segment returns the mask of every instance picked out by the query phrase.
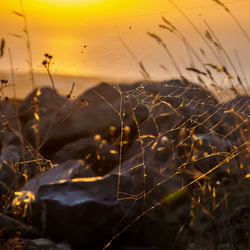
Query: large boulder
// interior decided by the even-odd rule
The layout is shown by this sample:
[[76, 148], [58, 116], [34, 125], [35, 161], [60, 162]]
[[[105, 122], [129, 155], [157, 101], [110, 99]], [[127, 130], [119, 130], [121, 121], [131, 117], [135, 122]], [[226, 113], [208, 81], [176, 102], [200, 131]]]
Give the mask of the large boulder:
[[[112, 240], [113, 237], [119, 236], [119, 238], [112, 243], [112, 248], [116, 249], [120, 247], [128, 241], [135, 246], [155, 246], [162, 247], [173, 244], [170, 239], [176, 234], [184, 218], [188, 215], [189, 211], [188, 207], [184, 202], [181, 207], [172, 205], [166, 210], [164, 202], [167, 204], [172, 201], [168, 197], [174, 189], [172, 185], [172, 191], [164, 184], [164, 191], [161, 186], [161, 200], [156, 195], [154, 188], [145, 190], [148, 194], [147, 201], [143, 198], [144, 196], [137, 193], [138, 189], [138, 181], [134, 183], [129, 174], [117, 175], [119, 174], [111, 174], [106, 176], [81, 179], [81, 178], [44, 185], [39, 188], [36, 201], [33, 207], [33, 212], [34, 224], [39, 230], [43, 236], [52, 239], [57, 242], [64, 240], [70, 244], [75, 249], [101, 249]], [[175, 187], [175, 192], [180, 188], [181, 180]], [[152, 212], [152, 207], [158, 203], [158, 208]], [[130, 229], [123, 233], [127, 227]], [[170, 211], [174, 213], [170, 217]], [[150, 226], [154, 230], [148, 230]], [[177, 199], [173, 197], [172, 202]], [[149, 200], [148, 197], [154, 198], [155, 198]]]
[[45, 172], [32, 178], [20, 189], [15, 194], [13, 198], [11, 206], [13, 211], [18, 211], [19, 219], [23, 221], [23, 216], [30, 223], [30, 217], [32, 213], [32, 205], [36, 200], [36, 194], [40, 187], [50, 184], [60, 182], [64, 182], [70, 180], [74, 178], [87, 178], [96, 176], [95, 172], [93, 171], [87, 163], [82, 160], [70, 160], [58, 165], [51, 168]]
[[[38, 99], [38, 106], [40, 111], [39, 134], [41, 145], [41, 151], [45, 156], [50, 157], [58, 150], [66, 144], [87, 136], [99, 134], [104, 138], [110, 137], [109, 126], [115, 126], [119, 132], [121, 125], [121, 118], [124, 124], [135, 128], [136, 125], [133, 119], [132, 110], [128, 101], [122, 101], [122, 96], [118, 89], [115, 88], [109, 84], [103, 83], [89, 90], [76, 100], [72, 101], [67, 99], [63, 99], [56, 94], [52, 94], [50, 89], [41, 89], [41, 94], [35, 98]], [[30, 95], [20, 106], [20, 112], [24, 113], [22, 120], [31, 127], [36, 123], [36, 118], [34, 115], [34, 110], [30, 107], [30, 103], [36, 92]], [[147, 111], [143, 105], [138, 104], [133, 111], [136, 115], [139, 122], [141, 122], [146, 119]], [[34, 132], [30, 131], [25, 137], [34, 144], [35, 138]]]
[[[97, 249], [103, 247], [118, 229], [120, 223], [128, 208], [127, 204], [133, 201], [125, 201], [125, 204], [116, 199], [117, 193], [117, 176], [113, 175], [101, 178], [90, 178], [90, 182], [79, 179], [73, 179], [69, 181], [47, 185], [43, 185], [38, 191], [37, 200], [35, 204], [34, 222], [44, 236], [59, 242], [63, 240], [71, 244], [74, 248]], [[132, 192], [131, 187], [128, 187], [130, 192]]]

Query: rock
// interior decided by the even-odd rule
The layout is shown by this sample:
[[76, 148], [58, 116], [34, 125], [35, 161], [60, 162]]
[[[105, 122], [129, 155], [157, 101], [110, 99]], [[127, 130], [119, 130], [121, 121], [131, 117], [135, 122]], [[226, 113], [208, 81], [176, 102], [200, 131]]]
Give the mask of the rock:
[[144, 84], [144, 87], [145, 91], [149, 91], [151, 93], [155, 95], [160, 94], [160, 96], [169, 97], [168, 102], [170, 102], [174, 108], [177, 108], [176, 104], [178, 104], [177, 100], [182, 101], [190, 102], [192, 99], [192, 102], [196, 104], [206, 102], [203, 104], [209, 104], [209, 103], [214, 105], [218, 104], [218, 102], [212, 93], [207, 90], [206, 90], [201, 86], [185, 80], [172, 79], [174, 80], [161, 81], [163, 82], [158, 83], [148, 84]]
[[38, 232], [33, 228], [30, 226], [25, 225], [25, 224], [6, 215], [0, 214], [0, 229], [3, 230], [3, 235], [0, 237], [6, 238], [10, 238], [15, 237], [17, 233], [23, 238], [27, 238], [31, 239], [39, 236]]
[[192, 133], [206, 134], [211, 132], [210, 129], [214, 127], [218, 123], [219, 117], [216, 113], [218, 103], [215, 97], [209, 92], [197, 85], [185, 82], [182, 83], [178, 81], [169, 81], [158, 84], [144, 84], [141, 91], [145, 91], [145, 95], [141, 94], [139, 98], [146, 99], [144, 103], [150, 111], [148, 118], [142, 123], [137, 126], [142, 139], [139, 141], [135, 141], [139, 138], [135, 138], [132, 146], [125, 155], [126, 159], [132, 157], [135, 152], [140, 153], [141, 149], [144, 148], [144, 155], [148, 158], [156, 158], [163, 163], [166, 162], [176, 148], [180, 151], [179, 155], [185, 155], [186, 151], [190, 151], [192, 141], [191, 139]]
[[219, 109], [220, 120], [222, 121], [220, 127], [223, 127], [224, 131], [223, 130], [222, 136], [226, 136], [229, 140], [232, 140], [240, 144], [247, 141], [249, 137], [249, 123], [250, 107], [249, 109], [250, 101], [250, 96], [246, 96], [242, 95], [244, 96], [239, 96], [225, 103], [221, 104], [220, 111]]
[[[22, 186], [25, 181], [35, 175], [37, 171], [36, 170], [35, 166], [30, 163], [31, 164], [24, 164], [20, 146], [18, 145], [4, 145], [6, 146], [2, 147], [0, 158], [0, 181], [4, 182], [7, 186], [13, 190]], [[28, 155], [27, 151], [24, 155]]]
[[232, 109], [236, 112], [243, 114], [250, 115], [250, 106], [249, 108], [250, 102], [250, 97], [246, 95], [241, 95], [239, 96], [238, 96], [233, 99], [228, 101], [229, 102], [224, 103], [224, 108], [229, 110]]
[[[50, 158], [54, 153], [66, 144], [87, 136], [93, 136], [96, 134], [100, 134], [104, 139], [110, 136], [109, 129], [110, 126], [115, 126], [119, 132], [121, 125], [121, 116], [120, 111], [121, 99], [121, 95], [118, 90], [109, 84], [101, 84], [89, 90], [81, 96], [75, 101], [68, 100], [51, 93], [52, 90], [48, 89], [41, 89], [42, 94], [37, 97], [40, 110], [45, 110], [39, 114], [40, 118], [39, 129], [40, 142], [42, 143], [41, 151], [45, 156]], [[20, 118], [31, 127], [35, 124], [34, 112], [30, 107], [30, 103], [35, 93], [32, 93], [20, 106], [20, 112], [27, 112]], [[132, 111], [128, 102], [124, 102], [122, 106], [122, 112], [125, 125], [132, 127], [136, 126], [131, 114]], [[138, 121], [141, 122], [147, 117], [147, 111], [144, 106], [138, 104], [135, 111]], [[24, 137], [34, 144], [34, 132], [31, 131]]]
[[[249, 172], [247, 147], [249, 120], [249, 97], [241, 96], [221, 105], [212, 94], [198, 85], [185, 81], [169, 81], [150, 83], [139, 82], [131, 85], [123, 84], [114, 85], [103, 83], [87, 91], [77, 99], [73, 100], [60, 96], [51, 89], [47, 88], [36, 90], [19, 105], [20, 118], [23, 126], [29, 128], [23, 132], [24, 138], [35, 147], [24, 148], [22, 155], [20, 145], [13, 143], [3, 144], [1, 152], [2, 166], [0, 170], [0, 184], [4, 195], [11, 186], [16, 173], [9, 165], [29, 159], [31, 163], [23, 164], [17, 170], [30, 178], [37, 175], [16, 192], [12, 204], [22, 208], [32, 218], [32, 224], [45, 239], [22, 240], [24, 249], [58, 249], [61, 244], [57, 242], [66, 241], [73, 249], [101, 249], [111, 241], [110, 249], [191, 249], [204, 247], [208, 236], [213, 239], [206, 244], [210, 248], [217, 244], [224, 246], [230, 234], [247, 242], [247, 223], [240, 217], [249, 218], [244, 213], [249, 213], [248, 196], [243, 196], [249, 188], [246, 183]], [[214, 234], [217, 222], [220, 225], [237, 224], [231, 233], [224, 228], [219, 234], [225, 242], [219, 242]], [[40, 141], [40, 147], [35, 150], [36, 145]], [[51, 160], [51, 164], [46, 160], [42, 156]], [[42, 164], [48, 165], [44, 169]], [[197, 240], [197, 235], [202, 237]]]
[[1, 161], [3, 166], [4, 165], [8, 166], [12, 169], [15, 174], [16, 179], [15, 182], [13, 177], [13, 185], [16, 181], [16, 184], [19, 186], [23, 184], [26, 180], [26, 182], [34, 176], [40, 171], [39, 167], [43, 165], [49, 165], [47, 160], [40, 157], [37, 160], [37, 153], [33, 151], [28, 147], [18, 145], [14, 145], [10, 144], [8, 145], [4, 145], [2, 148], [0, 158], [0, 163]]
[[0, 181], [0, 197], [1, 199], [0, 204], [1, 207], [2, 203], [2, 198], [3, 200], [2, 195], [7, 194], [10, 190], [10, 189], [4, 182]]
[[[121, 206], [120, 202], [116, 199], [116, 194], [117, 176], [114, 175], [101, 178], [90, 178], [90, 182], [79, 179], [57, 183], [40, 187], [36, 201], [34, 219], [36, 224], [44, 236], [49, 237], [57, 242], [64, 240], [70, 244], [74, 248], [79, 248], [96, 249], [104, 246], [107, 240], [111, 239], [120, 221], [126, 212], [126, 206]], [[131, 191], [130, 186], [128, 191]], [[125, 202], [125, 204], [132, 202]]]
[[71, 250], [71, 248], [68, 244], [64, 243], [60, 243], [56, 244], [56, 243], [50, 240], [43, 238], [37, 238], [39, 239], [28, 240], [24, 240], [24, 244], [23, 249], [26, 250], [26, 249], [29, 250]]
[[123, 250], [161, 250], [161, 248], [154, 246], [145, 246], [141, 247], [131, 246], [124, 246], [120, 249]]
[[6, 145], [8, 146], [3, 146], [1, 152], [0, 158], [2, 161], [6, 161], [8, 163], [13, 165], [17, 162], [21, 161], [21, 149], [19, 145]]
[[[137, 134], [137, 127], [145, 120], [148, 115], [148, 110], [151, 110], [151, 114], [143, 128], [145, 134], [149, 131], [154, 134], [157, 133], [154, 123], [156, 121], [159, 127], [160, 132], [167, 131], [176, 124], [183, 123], [195, 114], [198, 118], [197, 122], [201, 123], [206, 120], [211, 112], [211, 104], [218, 104], [213, 95], [199, 86], [186, 82], [170, 81], [159, 83], [149, 84], [119, 85], [101, 84], [87, 91], [74, 102], [51, 96], [51, 90], [46, 89], [42, 89], [45, 97], [43, 101], [43, 94], [38, 96], [40, 108], [47, 111], [40, 112], [40, 141], [43, 142], [41, 150], [45, 156], [50, 158], [54, 153], [66, 144], [70, 143], [84, 137], [100, 134], [102, 138], [106, 139], [110, 138], [109, 128], [113, 125], [119, 132], [121, 128], [121, 119], [125, 127], [129, 126], [131, 130], [131, 135]], [[32, 126], [35, 121], [34, 115], [31, 113], [22, 119]], [[47, 95], [54, 100], [60, 99], [61, 105], [55, 104], [51, 101], [53, 107], [48, 106]], [[159, 94], [161, 95], [158, 101], [160, 105], [156, 105], [151, 108], [154, 97]], [[26, 99], [20, 108], [28, 104], [33, 97], [34, 93]], [[212, 127], [215, 123], [211, 123], [213, 116], [209, 120], [210, 125], [205, 123], [203, 127]], [[194, 109], [199, 102], [199, 109], [200, 117], [197, 116], [197, 110]], [[174, 110], [178, 107], [179, 117]], [[170, 113], [170, 116], [161, 116], [165, 113]], [[84, 100], [83, 104], [79, 106], [80, 100]], [[155, 121], [151, 119], [158, 116], [159, 116]], [[32, 137], [29, 133], [26, 138]], [[137, 125], [133, 119], [136, 118]], [[173, 133], [172, 137], [176, 137]]]
[[[71, 160], [59, 165], [54, 167], [43, 173], [38, 176], [34, 177], [25, 184], [19, 191], [15, 192], [15, 196], [13, 198], [11, 206], [13, 210], [18, 210], [20, 215], [25, 218], [29, 218], [32, 213], [32, 206], [35, 201], [35, 196], [40, 187], [52, 183], [62, 182], [76, 178], [86, 178], [96, 176], [94, 172], [84, 161], [78, 160]], [[18, 218], [21, 220], [24, 218]]]
[[[192, 162], [184, 167], [190, 172], [193, 172], [194, 178], [197, 170], [201, 174], [205, 173], [217, 166], [219, 167], [213, 171], [212, 179], [216, 182], [216, 178], [217, 179], [221, 180], [221, 178], [226, 176], [237, 179], [245, 174], [243, 170], [239, 168], [240, 163], [246, 167], [246, 163], [243, 157], [239, 154], [238, 156], [227, 161], [228, 157], [229, 157], [228, 153], [233, 152], [233, 150], [239, 146], [234, 141], [230, 141], [214, 134], [204, 135], [195, 134], [192, 138], [192, 143], [193, 147], [192, 150], [191, 155], [193, 162]], [[187, 170], [186, 173], [188, 175]]]
[[[119, 177], [116, 173], [101, 177], [80, 179], [73, 179], [68, 181], [53, 183], [41, 186], [39, 189], [36, 201], [33, 207], [33, 215], [34, 225], [37, 227], [44, 237], [48, 237], [57, 242], [64, 240], [70, 244], [73, 248], [80, 249], [101, 249], [119, 232], [131, 224], [131, 229], [114, 242], [114, 250], [128, 240], [137, 246], [147, 246], [154, 245], [162, 247], [165, 243], [171, 244], [170, 240], [166, 240], [167, 235], [174, 235], [178, 230], [180, 219], [176, 219], [181, 214], [188, 214], [189, 210], [184, 209], [180, 209], [176, 217], [173, 214], [171, 219], [176, 218], [175, 222], [171, 220], [170, 226], [167, 222], [169, 218], [169, 214], [163, 206], [159, 206], [155, 211], [148, 211], [139, 222], [133, 223], [143, 215], [143, 205], [145, 210], [149, 209], [159, 201], [155, 191], [148, 195], [150, 201], [143, 202], [143, 196], [135, 200], [133, 197], [137, 194], [139, 182], [134, 182], [129, 175], [124, 174]], [[167, 185], [164, 185], [165, 195], [173, 191], [167, 189]], [[154, 232], [150, 230], [148, 231], [149, 225], [154, 228]], [[120, 185], [117, 191], [118, 177]], [[172, 201], [172, 211], [174, 202]], [[161, 193], [161, 198], [163, 197], [163, 193]], [[146, 190], [150, 189], [147, 186]]]
[[[19, 106], [20, 119], [22, 123], [28, 128], [24, 131], [23, 135], [31, 145], [35, 148], [39, 145], [44, 144], [47, 137], [52, 132], [56, 129], [57, 125], [52, 126], [56, 118], [58, 123], [59, 122], [64, 119], [66, 114], [71, 112], [75, 107], [74, 103], [69, 100], [65, 97], [58, 95], [53, 89], [46, 87], [47, 88], [36, 89], [24, 100], [22, 102]], [[41, 126], [47, 128], [41, 131]]]
[[3, 248], [3, 250], [7, 250], [11, 248], [15, 247], [21, 250], [71, 250], [71, 248], [68, 244], [64, 243], [61, 243], [57, 244], [47, 239], [41, 238], [30, 240], [32, 239], [23, 239], [19, 237], [18, 237], [10, 239], [6, 242]]
[[18, 110], [20, 115], [20, 119], [23, 123], [27, 123], [35, 119], [34, 114], [35, 111], [39, 111], [39, 115], [41, 118], [46, 116], [49, 114], [53, 115], [61, 104], [65, 102], [65, 98], [57, 94], [53, 89], [48, 87], [45, 87], [40, 89], [36, 89], [21, 102]]
[[22, 132], [22, 125], [20, 128], [19, 126], [17, 118], [17, 111], [19, 103], [17, 100], [13, 100], [6, 102], [4, 101], [0, 101], [0, 112], [1, 116], [0, 121], [0, 126], [1, 134], [0, 132], [1, 140], [1, 144], [17, 144], [21, 143], [19, 137], [12, 131], [19, 131], [19, 127]]
[[42, 186], [44, 185], [48, 185], [50, 183], [55, 183], [57, 182], [70, 180], [74, 178], [92, 177], [96, 176], [95, 174], [84, 161], [80, 160], [70, 160], [61, 164], [50, 169], [46, 172], [32, 179], [22, 187], [21, 191], [27, 191], [31, 192], [35, 194], [38, 189]]
[[15, 180], [16, 174], [14, 169], [13, 168], [2, 161], [2, 163], [0, 160], [0, 181], [4, 183], [9, 187], [11, 187], [15, 184]]
[[107, 173], [117, 165], [119, 161], [119, 152], [117, 148], [111, 145], [105, 140], [97, 140], [93, 137], [86, 137], [71, 143], [67, 144], [60, 150], [56, 153], [53, 159], [53, 162], [64, 162], [67, 160], [74, 160], [81, 159], [86, 161], [96, 173], [98, 175], [104, 175]]
[[66, 250], [71, 250], [71, 249], [70, 245], [64, 242], [60, 242], [62, 243], [59, 243], [55, 246], [59, 249]]

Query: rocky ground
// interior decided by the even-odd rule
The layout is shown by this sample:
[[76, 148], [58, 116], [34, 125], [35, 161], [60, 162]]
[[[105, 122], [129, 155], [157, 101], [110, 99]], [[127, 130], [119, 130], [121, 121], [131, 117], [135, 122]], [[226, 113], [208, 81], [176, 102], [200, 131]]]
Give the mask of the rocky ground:
[[206, 89], [186, 81], [174, 80], [156, 83], [142, 83], [113, 85], [104, 83], [90, 89], [74, 100], [69, 96], [60, 96], [53, 89], [47, 88], [37, 89], [22, 101], [6, 100], [0, 103], [1, 122], [0, 191], [0, 243], [1, 249], [104, 249], [199, 249], [250, 249], [250, 205], [249, 132], [250, 98], [246, 95], [238, 96], [225, 103], [221, 103]]

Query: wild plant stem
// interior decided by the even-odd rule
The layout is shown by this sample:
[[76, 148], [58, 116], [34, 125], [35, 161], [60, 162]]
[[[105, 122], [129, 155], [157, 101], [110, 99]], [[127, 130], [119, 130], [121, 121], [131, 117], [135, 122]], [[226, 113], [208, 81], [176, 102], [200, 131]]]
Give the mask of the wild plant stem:
[[56, 92], [55, 86], [53, 78], [51, 74], [48, 66], [45, 66], [47, 72], [51, 81], [54, 92], [55, 94]]
[[[15, 104], [15, 113], [17, 121], [18, 131], [20, 133], [22, 132], [22, 128], [20, 119], [19, 118], [19, 114], [17, 101], [16, 92], [16, 84], [14, 70], [12, 55], [11, 50], [12, 49], [8, 48], [9, 59], [11, 70], [11, 75], [13, 86], [13, 96]], [[25, 149], [23, 144], [21, 144], [21, 151], [23, 159], [24, 161], [25, 159]]]
[[220, 63], [221, 63], [219, 58], [218, 57], [218, 56], [214, 50], [208, 42], [200, 31], [188, 16], [183, 12], [181, 8], [177, 7], [179, 6], [175, 4], [172, 0], [168, 0], [172, 6], [174, 6], [175, 10], [176, 8], [177, 10], [187, 21], [199, 35], [204, 42], [208, 47], [218, 61]]
[[[230, 57], [227, 52], [224, 48], [222, 44], [215, 34], [210, 26], [205, 19], [204, 22], [207, 27], [208, 28], [210, 33], [212, 34], [216, 41], [219, 45], [225, 56], [231, 66], [233, 70], [236, 75], [239, 75]], [[236, 89], [230, 77], [229, 79], [231, 83], [231, 86]], [[242, 86], [245, 92], [247, 92], [244, 86]]]
[[33, 69], [33, 64], [32, 55], [31, 46], [30, 37], [28, 29], [28, 24], [26, 14], [24, 9], [23, 2], [24, 1], [20, 0], [20, 3], [23, 17], [24, 21], [24, 32], [26, 36], [26, 43], [28, 54], [29, 59], [28, 61], [29, 69], [31, 77], [32, 86], [33, 92], [35, 88], [35, 81]]

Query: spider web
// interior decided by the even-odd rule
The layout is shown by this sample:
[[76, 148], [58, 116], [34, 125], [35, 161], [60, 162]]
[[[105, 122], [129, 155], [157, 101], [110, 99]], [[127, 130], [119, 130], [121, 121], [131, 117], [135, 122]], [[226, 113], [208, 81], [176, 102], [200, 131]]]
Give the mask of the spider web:
[[[124, 90], [118, 85], [112, 85], [119, 93], [121, 97], [120, 111], [113, 107], [119, 114], [121, 123], [120, 148], [120, 161], [118, 174], [117, 199], [121, 200], [132, 199], [136, 201], [143, 200], [142, 212], [133, 221], [122, 229], [106, 246], [107, 248], [112, 241], [147, 213], [156, 207], [174, 199], [191, 186], [201, 180], [208, 180], [212, 186], [219, 181], [218, 177], [213, 178], [213, 172], [220, 171], [222, 175], [236, 174], [238, 178], [244, 178], [249, 170], [246, 160], [239, 158], [243, 154], [247, 155], [248, 151], [249, 101], [248, 97], [242, 96], [223, 104], [218, 102], [214, 95], [200, 86], [184, 81], [173, 80], [156, 84], [140, 83], [135, 87], [129, 90]], [[123, 155], [127, 144], [126, 131], [123, 108], [127, 103], [130, 107], [130, 115], [134, 120], [136, 131], [133, 147]], [[129, 173], [133, 178], [133, 182], [137, 184], [138, 193], [128, 193], [122, 184], [121, 176]], [[151, 200], [151, 194], [168, 182], [171, 190], [171, 181], [179, 184], [179, 189], [158, 195], [158, 199]], [[136, 110], [139, 105], [145, 106], [148, 113], [147, 119], [141, 123], [137, 117]], [[152, 169], [159, 174], [152, 184], [149, 180]], [[181, 182], [175, 180], [176, 176], [180, 176]]]

